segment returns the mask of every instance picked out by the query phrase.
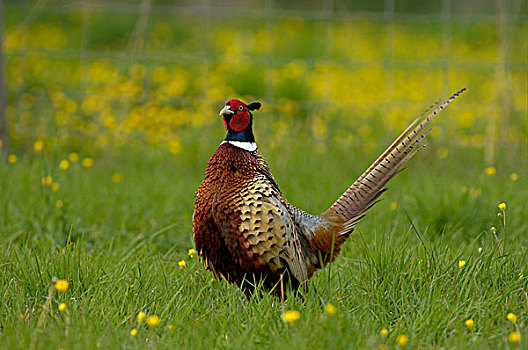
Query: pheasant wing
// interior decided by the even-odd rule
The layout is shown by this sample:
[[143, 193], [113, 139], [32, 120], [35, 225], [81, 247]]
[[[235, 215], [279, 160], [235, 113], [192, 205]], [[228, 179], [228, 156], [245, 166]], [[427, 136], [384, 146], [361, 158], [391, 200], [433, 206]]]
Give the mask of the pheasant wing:
[[[280, 195], [272, 182], [264, 174], [259, 174], [238, 191], [229, 190], [225, 193], [232, 193], [229, 201], [219, 199], [213, 203], [213, 216], [230, 251], [236, 262], [248, 273], [269, 270], [273, 273], [282, 273], [285, 269], [289, 270], [295, 279], [304, 286], [307, 280], [307, 273], [299, 239], [291, 213], [287, 209], [288, 205], [284, 198]], [[231, 206], [231, 211], [227, 206]]]

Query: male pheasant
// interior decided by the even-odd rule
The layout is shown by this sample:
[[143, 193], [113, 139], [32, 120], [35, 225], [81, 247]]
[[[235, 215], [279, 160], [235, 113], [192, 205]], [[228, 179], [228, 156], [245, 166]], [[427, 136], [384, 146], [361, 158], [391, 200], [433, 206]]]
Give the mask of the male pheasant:
[[282, 280], [294, 289], [307, 288], [307, 282], [317, 269], [322, 267], [339, 254], [341, 247], [357, 224], [377, 201], [387, 183], [415, 153], [424, 146], [421, 142], [430, 130], [421, 133], [430, 120], [466, 89], [461, 89], [440, 105], [436, 102], [420, 115], [356, 181], [324, 212], [315, 216], [302, 211], [287, 202], [262, 155], [258, 150], [252, 130], [253, 118], [251, 111], [258, 110], [262, 104], [255, 102], [246, 104], [236, 99], [229, 100], [220, 112], [227, 132], [226, 137], [209, 159], [204, 180], [197, 190], [193, 218], [194, 241], [205, 268], [212, 271], [214, 276], [238, 284], [249, 297], [257, 284], [278, 294], [277, 284]]

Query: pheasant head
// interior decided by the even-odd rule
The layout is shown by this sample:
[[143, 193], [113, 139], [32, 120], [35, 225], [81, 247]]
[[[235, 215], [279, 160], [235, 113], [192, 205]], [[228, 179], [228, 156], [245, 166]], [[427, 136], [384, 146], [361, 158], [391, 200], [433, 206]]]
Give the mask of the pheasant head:
[[225, 141], [232, 143], [249, 143], [254, 144], [255, 140], [252, 129], [253, 117], [251, 111], [257, 110], [261, 107], [261, 103], [255, 102], [247, 104], [237, 99], [230, 99], [220, 112], [220, 116], [222, 116], [225, 128], [227, 132], [225, 139]]

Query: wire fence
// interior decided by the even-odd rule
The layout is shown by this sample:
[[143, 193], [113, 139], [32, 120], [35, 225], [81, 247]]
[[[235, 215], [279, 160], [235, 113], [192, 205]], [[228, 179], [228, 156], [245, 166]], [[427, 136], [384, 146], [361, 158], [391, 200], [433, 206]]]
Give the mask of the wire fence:
[[[20, 122], [19, 102], [30, 90], [33, 95], [54, 88], [35, 81], [31, 67], [39, 58], [46, 61], [50, 69], [56, 69], [58, 63], [78, 66], [78, 74], [61, 88], [67, 96], [82, 105], [92, 92], [92, 62], [112, 61], [118, 74], [109, 83], [110, 89], [118, 89], [122, 80], [119, 76], [131, 74], [130, 68], [140, 63], [146, 71], [140, 78], [141, 91], [139, 99], [117, 98], [119, 114], [126, 115], [139, 104], [148, 104], [156, 97], [151, 93], [157, 83], [154, 78], [156, 69], [165, 65], [178, 66], [192, 75], [194, 89], [188, 89], [164, 99], [162, 104], [189, 109], [199, 102], [212, 107], [222, 103], [228, 93], [253, 96], [273, 105], [283, 100], [282, 93], [301, 110], [371, 108], [382, 105], [384, 111], [399, 105], [402, 109], [418, 101], [398, 93], [407, 82], [398, 77], [398, 70], [433, 70], [441, 79], [441, 91], [445, 94], [458, 87], [457, 72], [469, 72], [469, 76], [487, 75], [497, 86], [493, 97], [485, 100], [471, 99], [464, 105], [469, 109], [484, 105], [486, 110], [500, 110], [495, 117], [486, 119], [484, 148], [488, 163], [493, 161], [497, 140], [525, 140], [526, 133], [512, 137], [511, 131], [526, 108], [516, 102], [527, 90], [518, 79], [528, 71], [526, 55], [513, 53], [528, 25], [528, 13], [525, 2], [504, 0], [481, 2], [469, 2], [469, 8], [450, 0], [434, 2], [416, 2], [389, 0], [354, 6], [344, 1], [326, 0], [309, 3], [292, 1], [283, 3], [270, 0], [244, 2], [186, 1], [174, 3], [143, 0], [136, 2], [80, 1], [40, 1], [9, 2], [5, 3], [6, 33], [3, 46], [7, 70], [7, 89], [10, 133], [14, 138], [33, 139], [41, 136], [33, 134], [26, 138], [16, 125]], [[383, 96], [375, 98], [339, 98], [341, 76], [334, 67], [346, 67], [341, 72], [375, 69], [382, 70]], [[348, 23], [366, 23], [380, 29], [381, 35], [373, 34], [372, 55], [340, 55], [344, 40], [339, 30]], [[260, 88], [254, 90], [236, 82], [226, 91], [218, 87], [217, 67], [226, 62], [244, 65], [248, 62], [258, 70]], [[493, 38], [494, 49], [484, 61], [457, 56], [462, 29], [483, 24], [475, 37], [478, 41]], [[316, 76], [317, 93], [289, 93], [295, 90], [282, 83], [280, 75], [299, 68], [299, 61], [304, 75], [326, 66], [329, 73]], [[413, 57], [401, 53], [401, 26], [416, 30], [416, 36], [422, 35], [420, 27], [426, 27], [426, 39], [436, 54]], [[254, 38], [253, 50], [236, 50], [237, 43], [231, 43], [233, 50], [220, 51], [212, 42], [218, 38], [217, 32], [224, 29], [242, 38], [248, 30], [256, 36], [263, 31], [261, 42]], [[37, 23], [47, 23], [48, 27], [58, 28], [69, 43], [61, 45], [31, 43], [27, 36], [44, 28]], [[168, 35], [179, 30], [177, 39], [164, 46], [157, 47], [154, 42], [163, 23], [168, 23]], [[106, 45], [104, 36], [96, 26], [101, 25], [117, 34], [120, 39]], [[296, 41], [281, 39], [286, 35], [297, 35], [307, 48], [297, 45], [289, 52], [288, 44]], [[21, 66], [16, 77], [9, 68], [16, 65]], [[16, 45], [8, 45], [17, 37], [25, 37]], [[257, 51], [258, 44], [272, 49]], [[414, 85], [426, 89], [426, 81]], [[189, 24], [184, 31], [179, 22]], [[423, 74], [409, 80], [423, 79]], [[101, 15], [106, 21], [96, 20]], [[8, 143], [4, 134], [4, 145]]]

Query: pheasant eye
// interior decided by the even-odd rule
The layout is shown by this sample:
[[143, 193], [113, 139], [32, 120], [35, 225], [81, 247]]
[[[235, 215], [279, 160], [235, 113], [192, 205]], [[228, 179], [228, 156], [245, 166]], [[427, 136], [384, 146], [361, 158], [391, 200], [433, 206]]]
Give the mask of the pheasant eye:
[[242, 111], [243, 109], [243, 105], [239, 105], [238, 109]]

